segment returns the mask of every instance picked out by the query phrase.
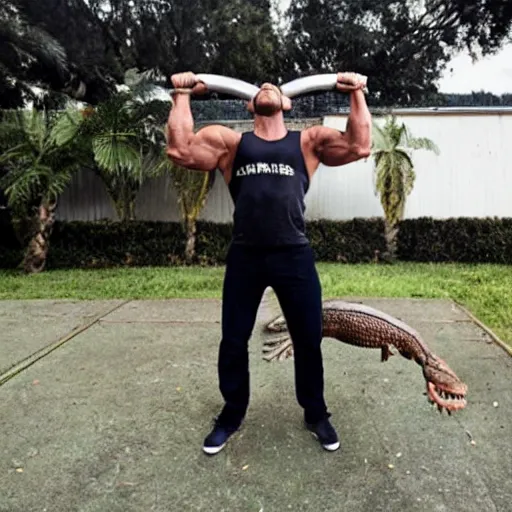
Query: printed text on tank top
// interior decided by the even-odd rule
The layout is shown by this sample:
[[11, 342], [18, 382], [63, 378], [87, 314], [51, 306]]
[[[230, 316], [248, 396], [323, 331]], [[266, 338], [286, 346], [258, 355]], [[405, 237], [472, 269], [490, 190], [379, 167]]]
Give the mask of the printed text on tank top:
[[269, 141], [262, 139], [251, 132], [243, 134], [236, 152], [228, 187], [235, 206], [234, 216], [233, 243], [266, 246], [301, 245], [306, 243], [304, 218], [305, 206], [304, 201], [310, 182], [301, 148], [299, 131], [290, 131], [281, 139]]

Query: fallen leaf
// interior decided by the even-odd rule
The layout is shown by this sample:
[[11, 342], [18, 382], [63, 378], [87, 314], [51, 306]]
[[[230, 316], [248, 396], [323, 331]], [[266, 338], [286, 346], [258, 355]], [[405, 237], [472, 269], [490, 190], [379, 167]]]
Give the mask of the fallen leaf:
[[41, 382], [40, 381], [36, 379], [36, 380], [33, 381], [33, 385], [37, 385]]

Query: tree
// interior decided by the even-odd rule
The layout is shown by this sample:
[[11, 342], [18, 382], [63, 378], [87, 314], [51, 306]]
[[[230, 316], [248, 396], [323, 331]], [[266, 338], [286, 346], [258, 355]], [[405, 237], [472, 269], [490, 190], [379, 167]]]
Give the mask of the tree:
[[394, 261], [396, 254], [396, 244], [399, 222], [403, 219], [405, 206], [407, 197], [412, 191], [416, 177], [412, 158], [411, 150], [425, 149], [439, 154], [439, 150], [433, 141], [427, 138], [414, 138], [404, 123], [399, 124], [394, 116], [389, 116], [382, 128], [374, 121], [373, 126], [372, 154], [375, 165], [375, 193], [380, 196], [380, 201], [384, 212], [385, 222], [385, 233], [387, 252], [384, 256], [385, 260]]
[[[46, 34], [47, 45], [39, 45], [40, 36], [36, 42], [41, 59], [31, 58], [30, 77], [32, 82], [94, 105], [106, 100], [116, 93], [116, 86], [123, 83], [125, 72], [133, 67], [141, 71], [157, 70], [161, 78], [156, 81], [166, 87], [170, 87], [170, 75], [176, 72], [191, 70], [195, 72], [229, 74], [248, 81], [257, 81], [274, 78], [279, 68], [276, 57], [279, 51], [279, 41], [273, 29], [268, 2], [263, 0], [133, 0], [120, 2], [115, 0], [7, 0], [9, 8], [0, 7], [0, 55], [4, 54], [2, 26], [6, 30], [16, 26], [18, 18], [26, 21], [27, 30], [16, 30], [16, 39], [27, 46], [37, 34]], [[23, 99], [17, 84], [10, 91], [10, 106], [21, 106]], [[64, 58], [66, 66], [58, 68], [48, 59], [51, 54]], [[8, 49], [5, 55], [9, 58], [17, 53]], [[0, 85], [10, 83], [3, 79], [0, 68]], [[56, 47], [61, 53], [55, 55]]]
[[[89, 103], [94, 104], [106, 99], [116, 92], [115, 85], [122, 82], [125, 70], [133, 66], [129, 54], [122, 53], [123, 44], [107, 24], [92, 11], [88, 0], [46, 0], [42, 2], [35, 0], [10, 0], [16, 2], [20, 11], [33, 26], [42, 27], [65, 49], [68, 61], [68, 72], [60, 75], [51, 72], [49, 85], [52, 91], [59, 91]], [[38, 69], [38, 75], [44, 75], [46, 68]], [[129, 2], [120, 2], [128, 7]]]
[[287, 13], [288, 30], [284, 39], [286, 47], [286, 60], [283, 66], [285, 80], [304, 74], [334, 72], [341, 70], [353, 70], [369, 76], [370, 101], [374, 105], [397, 105], [418, 103], [425, 97], [435, 98], [437, 91], [436, 83], [446, 64], [456, 52], [468, 47], [474, 56], [490, 54], [498, 50], [509, 34], [512, 21], [512, 2], [505, 0], [482, 2], [478, 0], [411, 0], [403, 3], [392, 0], [299, 0], [292, 3]]
[[54, 85], [55, 77], [61, 78], [68, 73], [68, 62], [66, 52], [63, 46], [43, 28], [32, 23], [19, 8], [17, 2], [7, 1], [0, 3], [0, 108], [15, 108], [28, 99], [38, 101], [38, 96], [35, 91], [34, 86], [44, 87]]
[[[55, 212], [58, 198], [72, 179], [73, 172], [78, 169], [80, 161], [80, 147], [70, 139], [59, 140], [58, 133], [61, 116], [74, 115], [67, 112], [58, 116], [53, 116], [43, 111], [34, 110], [30, 112], [24, 111], [12, 112], [8, 119], [3, 121], [1, 138], [7, 147], [0, 156], [0, 163], [4, 168], [5, 173], [0, 182], [0, 187], [3, 188], [17, 225], [19, 238], [28, 241], [22, 268], [28, 273], [40, 272], [45, 268], [49, 247], [49, 243], [55, 219]], [[23, 226], [28, 226], [28, 233], [24, 233]]]
[[205, 172], [189, 169], [173, 164], [170, 170], [172, 182], [177, 192], [183, 226], [186, 238], [185, 251], [185, 260], [187, 264], [194, 262], [196, 242], [197, 220], [206, 201], [209, 192], [213, 186], [216, 169], [209, 172]]
[[90, 105], [84, 109], [84, 115], [80, 117], [68, 117], [62, 121], [60, 135], [67, 140], [77, 136], [84, 146], [90, 148], [90, 158], [83, 162], [84, 166], [89, 166], [98, 173], [105, 185], [119, 219], [123, 222], [136, 219], [135, 208], [137, 194], [145, 181], [163, 174], [170, 164], [165, 153], [165, 135], [163, 129], [159, 127], [155, 115], [155, 110], [149, 96], [147, 79], [150, 74], [142, 75], [133, 70], [128, 70], [125, 80], [129, 86], [94, 107]]

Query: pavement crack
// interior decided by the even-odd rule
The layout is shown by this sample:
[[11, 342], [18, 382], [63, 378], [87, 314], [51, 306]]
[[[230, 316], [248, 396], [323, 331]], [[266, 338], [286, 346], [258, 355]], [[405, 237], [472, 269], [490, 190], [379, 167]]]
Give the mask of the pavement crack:
[[204, 324], [221, 324], [220, 320], [143, 320], [129, 320], [125, 319], [117, 320], [110, 320], [102, 318], [97, 320], [103, 324], [166, 324], [171, 325], [175, 324], [179, 325]]
[[62, 346], [66, 343], [91, 327], [105, 317], [130, 302], [132, 300], [126, 300], [97, 315], [90, 320], [74, 329], [64, 336], [46, 346], [27, 357], [16, 363], [0, 375], [0, 387], [13, 378], [21, 373], [34, 364]]

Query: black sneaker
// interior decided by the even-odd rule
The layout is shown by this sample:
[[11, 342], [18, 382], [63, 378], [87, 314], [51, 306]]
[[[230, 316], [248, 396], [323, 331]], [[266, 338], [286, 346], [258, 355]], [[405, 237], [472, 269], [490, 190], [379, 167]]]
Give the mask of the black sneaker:
[[209, 435], [205, 438], [203, 446], [203, 451], [208, 454], [211, 455], [217, 454], [219, 452], [223, 449], [227, 441], [232, 434], [237, 431], [239, 427], [228, 426], [220, 424], [219, 420], [215, 418], [213, 428]]
[[336, 451], [340, 447], [340, 443], [336, 432], [334, 428], [331, 424], [328, 418], [326, 418], [314, 424], [306, 423], [306, 428], [311, 432], [314, 437], [316, 437], [324, 449], [328, 451]]

